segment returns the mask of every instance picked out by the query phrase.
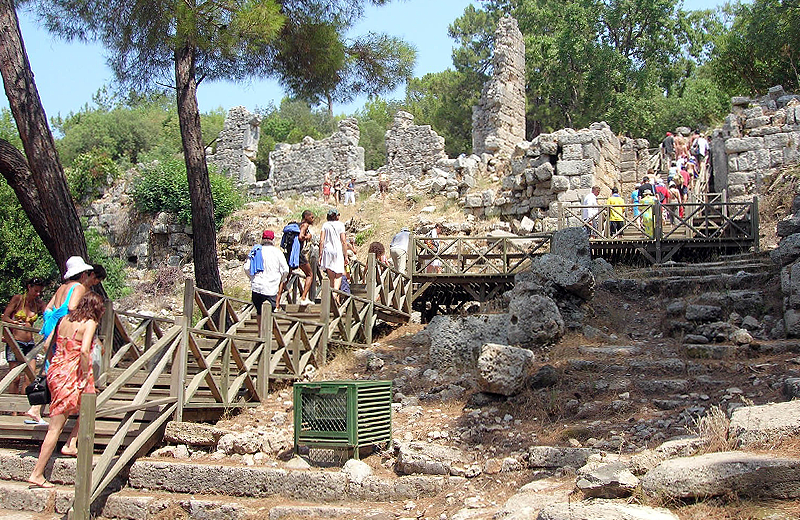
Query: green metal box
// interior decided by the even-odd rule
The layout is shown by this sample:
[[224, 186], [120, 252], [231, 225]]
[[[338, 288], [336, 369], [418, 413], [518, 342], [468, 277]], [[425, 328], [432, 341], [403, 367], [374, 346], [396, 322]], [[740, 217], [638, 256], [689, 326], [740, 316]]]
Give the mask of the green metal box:
[[294, 434], [295, 452], [302, 445], [319, 448], [340, 448], [353, 449], [356, 459], [360, 447], [391, 442], [392, 406], [392, 382], [368, 380], [361, 381], [349, 380], [304, 383], [295, 383], [293, 387], [294, 417]]

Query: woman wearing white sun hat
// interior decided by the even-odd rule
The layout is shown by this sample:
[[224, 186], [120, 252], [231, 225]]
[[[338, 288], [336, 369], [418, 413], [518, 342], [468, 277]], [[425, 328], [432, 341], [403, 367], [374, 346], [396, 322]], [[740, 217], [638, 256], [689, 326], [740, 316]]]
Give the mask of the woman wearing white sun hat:
[[[71, 256], [66, 263], [66, 270], [64, 274], [65, 283], [61, 285], [46, 306], [43, 316], [43, 324], [40, 334], [46, 338], [52, 334], [60, 318], [67, 315], [70, 310], [74, 310], [90, 285], [89, 279], [93, 266], [85, 262], [81, 256]], [[41, 417], [43, 406], [33, 406], [24, 414], [29, 418], [25, 423], [32, 424], [46, 424]]]

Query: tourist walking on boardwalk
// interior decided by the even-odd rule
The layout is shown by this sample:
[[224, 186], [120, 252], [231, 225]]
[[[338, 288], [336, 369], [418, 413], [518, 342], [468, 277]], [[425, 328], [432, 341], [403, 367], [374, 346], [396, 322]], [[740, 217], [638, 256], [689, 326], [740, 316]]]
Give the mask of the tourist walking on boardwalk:
[[381, 172], [378, 177], [379, 181], [378, 183], [379, 187], [379, 193], [382, 199], [385, 199], [386, 194], [388, 194], [389, 184], [387, 176], [385, 172]]
[[257, 313], [256, 319], [259, 330], [261, 322], [261, 311], [264, 303], [269, 302], [272, 310], [280, 310], [280, 301], [286, 277], [290, 271], [283, 251], [274, 245], [274, 232], [268, 229], [263, 231], [261, 243], [253, 246], [243, 267], [251, 282], [251, 297]]
[[299, 260], [299, 267], [305, 275], [304, 285], [299, 304], [302, 306], [312, 305], [313, 301], [309, 299], [309, 295], [312, 285], [314, 276], [308, 258], [311, 243], [313, 236], [310, 229], [314, 222], [315, 216], [309, 209], [302, 212], [302, 219], [300, 225], [300, 231], [297, 239], [300, 245]]
[[642, 217], [643, 229], [648, 238], [654, 238], [654, 207], [656, 200], [651, 189], [645, 189], [643, 193], [643, 197], [640, 201], [642, 208]]
[[615, 186], [612, 190], [611, 198], [610, 196], [606, 203], [610, 206], [609, 211], [609, 226], [610, 236], [614, 237], [622, 230], [624, 219], [623, 217], [625, 201], [619, 194], [618, 190]]
[[[50, 423], [35, 466], [27, 481], [39, 488], [52, 488], [53, 484], [47, 481], [44, 476], [45, 468], [53, 452], [67, 418], [79, 412], [81, 396], [85, 393], [95, 393], [91, 356], [95, 333], [105, 309], [102, 296], [90, 291], [81, 298], [75, 309], [69, 311], [68, 315], [61, 320], [55, 330], [57, 348], [47, 375], [47, 383], [51, 395], [50, 412]], [[80, 422], [76, 420], [74, 427], [61, 451], [63, 455], [77, 457], [77, 434]]]
[[[66, 263], [66, 270], [64, 274], [65, 283], [59, 287], [46, 306], [43, 315], [43, 325], [40, 333], [45, 339], [47, 345], [56, 343], [47, 339], [53, 332], [60, 319], [67, 315], [69, 311], [74, 310], [83, 296], [95, 283], [96, 278], [92, 276], [93, 266], [86, 263], [81, 256], [71, 256]], [[44, 405], [37, 405], [30, 408], [25, 414], [28, 418], [25, 424], [47, 424], [42, 418]], [[47, 372], [52, 349], [46, 353], [45, 368], [45, 373]]]
[[[25, 283], [25, 292], [12, 297], [2, 316], [3, 321], [29, 327], [33, 326], [45, 308], [45, 303], [41, 300], [40, 296], [45, 284], [41, 278], [32, 278]], [[14, 338], [22, 354], [26, 357], [35, 346], [34, 336], [32, 331], [16, 329], [10, 329], [9, 333]], [[18, 359], [13, 349], [7, 344], [5, 350], [6, 359], [10, 370], [25, 362], [25, 359]], [[11, 392], [24, 395], [24, 390], [30, 381], [24, 372], [10, 387]], [[32, 371], [36, 371], [36, 363], [34, 359], [28, 362]]]
[[394, 265], [394, 268], [401, 273], [407, 274], [406, 269], [408, 252], [410, 237], [410, 232], [407, 228], [403, 227], [400, 232], [394, 235], [390, 243], [390, 255]]
[[584, 198], [583, 201], [582, 216], [585, 223], [585, 227], [587, 234], [591, 237], [598, 235], [599, 225], [599, 220], [598, 216], [599, 212], [597, 196], [600, 194], [600, 188], [594, 185]]
[[[335, 208], [328, 211], [327, 216], [327, 221], [323, 224], [320, 235], [320, 243], [319, 250], [320, 266], [325, 270], [330, 281], [333, 289], [340, 290], [341, 287], [342, 277], [345, 272], [345, 251], [347, 251], [347, 247], [344, 224], [339, 221], [339, 211]], [[338, 298], [334, 294], [334, 298], [338, 303]]]

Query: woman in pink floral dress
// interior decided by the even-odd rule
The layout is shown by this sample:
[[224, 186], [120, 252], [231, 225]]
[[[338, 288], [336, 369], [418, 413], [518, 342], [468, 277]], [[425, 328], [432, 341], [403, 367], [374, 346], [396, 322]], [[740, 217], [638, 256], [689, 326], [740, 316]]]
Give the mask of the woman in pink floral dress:
[[[87, 292], [81, 299], [75, 309], [62, 319], [56, 330], [57, 349], [47, 374], [47, 381], [51, 396], [50, 411], [50, 423], [35, 467], [28, 480], [35, 487], [49, 488], [54, 486], [44, 478], [44, 470], [53, 452], [67, 418], [79, 412], [81, 394], [86, 393], [95, 393], [91, 356], [94, 335], [104, 311], [103, 298], [93, 292]], [[77, 456], [77, 443], [78, 421], [75, 425], [66, 443], [61, 451], [63, 455]]]

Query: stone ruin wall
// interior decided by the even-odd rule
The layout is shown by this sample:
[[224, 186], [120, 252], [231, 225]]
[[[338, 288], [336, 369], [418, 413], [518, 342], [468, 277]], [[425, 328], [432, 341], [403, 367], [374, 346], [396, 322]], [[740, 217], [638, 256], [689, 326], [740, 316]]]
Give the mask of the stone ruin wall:
[[624, 137], [620, 137], [620, 143], [621, 147], [620, 156], [620, 162], [619, 183], [620, 195], [628, 202], [631, 193], [636, 185], [647, 175], [650, 164], [649, 142], [645, 139], [635, 139]]
[[364, 149], [358, 145], [360, 133], [357, 121], [351, 117], [338, 122], [338, 131], [329, 137], [318, 141], [307, 136], [299, 144], [278, 144], [269, 155], [270, 172], [269, 179], [276, 194], [281, 195], [309, 192], [321, 192], [325, 174], [329, 169], [333, 170], [332, 180], [339, 176], [344, 184], [349, 177], [364, 178]]
[[716, 192], [727, 187], [729, 200], [750, 199], [762, 186], [769, 185], [781, 168], [800, 164], [800, 96], [787, 94], [781, 86], [771, 88], [766, 96], [758, 99], [735, 97], [731, 100], [733, 112], [727, 116], [722, 128], [714, 130], [711, 141], [711, 150], [714, 169], [714, 185]]
[[517, 20], [507, 16], [500, 20], [494, 36], [495, 46], [492, 62], [493, 66], [493, 75], [483, 87], [479, 104], [473, 107], [472, 129], [473, 152], [477, 154], [490, 153], [497, 156], [510, 157], [517, 143], [525, 140], [526, 121], [525, 72], [525, 49], [523, 36], [518, 27]]
[[260, 135], [261, 116], [250, 113], [244, 106], [237, 106], [229, 110], [225, 118], [223, 128], [217, 139], [216, 151], [212, 154], [207, 153], [207, 163], [216, 165], [220, 171], [241, 184], [251, 184], [256, 182], [256, 167], [255, 163]]
[[580, 204], [593, 185], [601, 186], [601, 198], [610, 196], [612, 186], [619, 185], [621, 146], [619, 140], [606, 123], [596, 123], [584, 130], [563, 129], [551, 134], [541, 134], [529, 142], [518, 143], [511, 159], [511, 173], [502, 179], [502, 187], [498, 190], [486, 190], [479, 194], [468, 194], [464, 201], [465, 209], [473, 215], [486, 218], [526, 219], [535, 223], [534, 231], [546, 231], [556, 229], [559, 203]]

